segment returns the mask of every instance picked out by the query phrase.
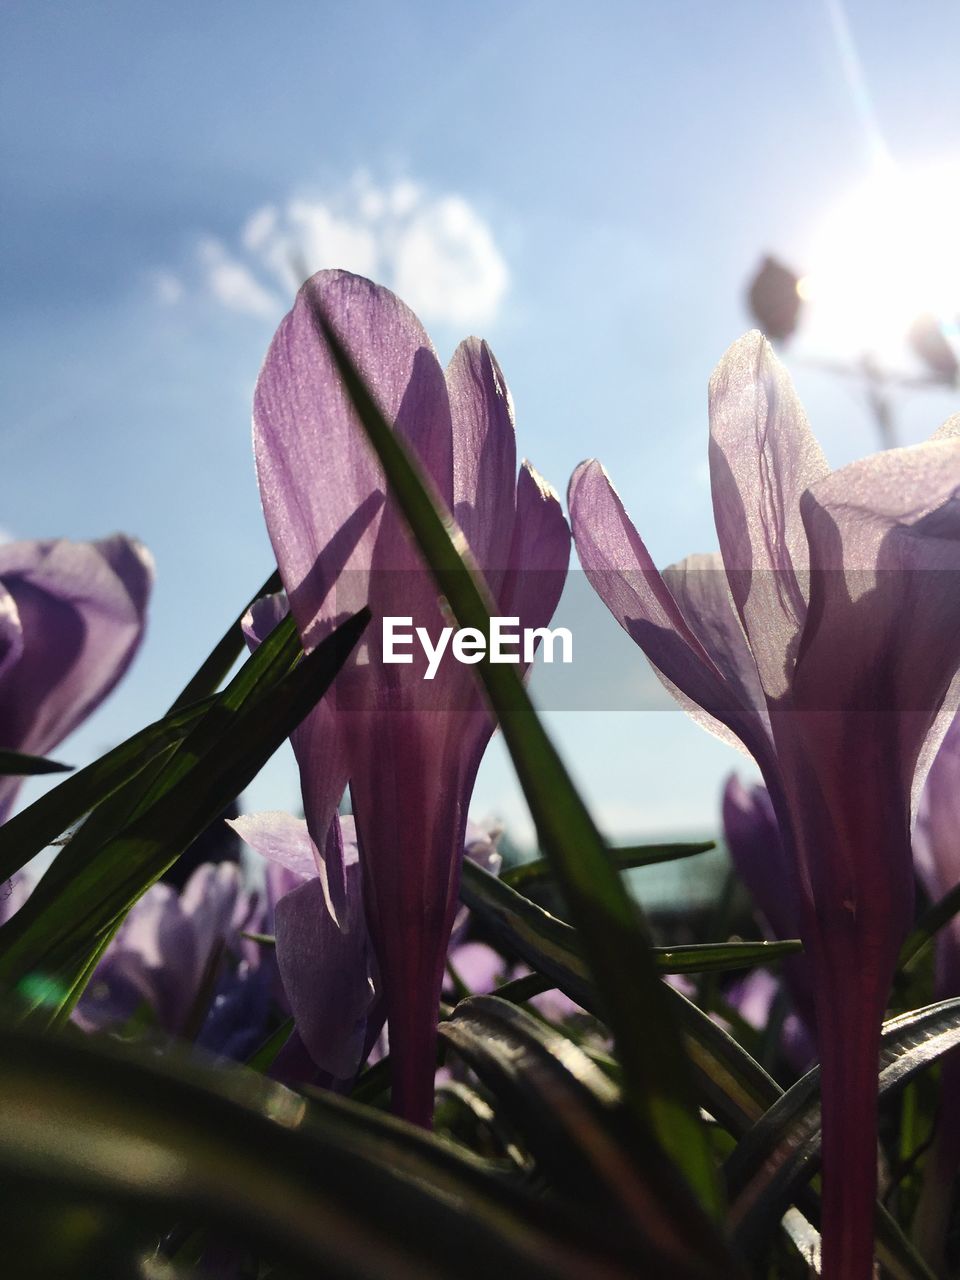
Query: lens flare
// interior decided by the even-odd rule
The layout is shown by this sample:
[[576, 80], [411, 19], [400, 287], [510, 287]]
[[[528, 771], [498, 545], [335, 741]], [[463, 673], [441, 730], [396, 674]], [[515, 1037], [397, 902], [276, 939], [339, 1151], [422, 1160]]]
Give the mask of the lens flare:
[[912, 172], [893, 165], [883, 166], [851, 193], [828, 215], [814, 241], [807, 274], [798, 284], [799, 295], [810, 304], [808, 332], [818, 347], [840, 355], [870, 354], [886, 363], [901, 364], [905, 356], [905, 336], [919, 315], [933, 314], [948, 330], [955, 326], [960, 309], [960, 164], [952, 163]]

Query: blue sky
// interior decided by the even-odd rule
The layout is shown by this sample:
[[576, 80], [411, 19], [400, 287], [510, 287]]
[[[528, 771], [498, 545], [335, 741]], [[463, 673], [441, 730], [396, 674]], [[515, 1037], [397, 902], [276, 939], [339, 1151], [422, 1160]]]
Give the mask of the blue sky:
[[[767, 249], [803, 267], [828, 209], [868, 172], [877, 135], [904, 166], [960, 157], [960, 89], [954, 55], [960, 44], [960, 9], [953, 3], [854, 2], [617, 4], [233, 3], [101, 4], [7, 4], [0, 19], [0, 120], [4, 181], [0, 244], [0, 430], [5, 462], [0, 526], [15, 536], [97, 537], [119, 527], [146, 540], [159, 564], [149, 639], [127, 682], [61, 755], [79, 762], [161, 711], [271, 564], [251, 464], [249, 413], [252, 383], [286, 297], [276, 262], [298, 232], [416, 283], [423, 315], [444, 357], [465, 332], [479, 328], [494, 346], [516, 399], [520, 448], [560, 490], [582, 456], [604, 460], [658, 563], [715, 547], [706, 472], [705, 383], [722, 350], [750, 324], [741, 303], [746, 278]], [[603, 825], [615, 835], [710, 828], [721, 779], [740, 759], [675, 713], [555, 713], [550, 725]], [[849, 388], [796, 362], [797, 382], [831, 462], [840, 464], [875, 448], [870, 418]], [[476, 812], [499, 812], [524, 836], [523, 809], [501, 751], [493, 750], [480, 779]], [[927, 392], [899, 405], [902, 438], [920, 439], [957, 405], [955, 396]], [[295, 805], [293, 770], [285, 751], [250, 792], [251, 806]], [[467, 265], [459, 312], [443, 282], [449, 259], [432, 257], [430, 234], [448, 238]]]

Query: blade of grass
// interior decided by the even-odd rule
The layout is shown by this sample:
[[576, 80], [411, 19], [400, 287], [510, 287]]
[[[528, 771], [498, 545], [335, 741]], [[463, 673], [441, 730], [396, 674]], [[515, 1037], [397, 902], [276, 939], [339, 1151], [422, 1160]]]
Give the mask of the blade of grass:
[[[690, 857], [716, 849], [715, 841], [702, 842], [658, 844], [646, 846], [633, 846], [612, 848], [608, 850], [609, 859], [618, 870], [625, 871]], [[511, 887], [522, 891], [531, 883], [550, 877], [553, 873], [553, 868], [548, 858], [540, 858], [508, 868], [502, 872], [500, 878]]]
[[176, 746], [210, 709], [212, 698], [164, 718], [140, 731], [90, 765], [80, 770], [0, 826], [0, 880], [7, 879], [87, 813], [100, 804], [131, 778], [164, 753]]
[[505, 1186], [480, 1159], [374, 1112], [329, 1095], [311, 1102], [242, 1068], [212, 1069], [172, 1058], [144, 1057], [102, 1040], [32, 1035], [0, 1028], [0, 1090], [19, 1104], [0, 1111], [0, 1177], [6, 1193], [28, 1194], [32, 1188], [63, 1189], [90, 1201], [148, 1215], [159, 1235], [172, 1221], [187, 1221], [258, 1249], [269, 1263], [293, 1268], [295, 1274], [350, 1280], [440, 1280], [454, 1275], [476, 1280], [519, 1274], [534, 1280], [626, 1280], [635, 1273], [628, 1257], [604, 1241], [580, 1207], [550, 1205], [515, 1181]]
[[[590, 980], [577, 931], [470, 860], [465, 860], [461, 881], [461, 900], [507, 945], [513, 947], [525, 962], [547, 973], [546, 965], [559, 962], [583, 980]], [[776, 942], [754, 941], [746, 942], [694, 944], [681, 947], [654, 947], [649, 950], [660, 974], [725, 972], [767, 964], [803, 949], [798, 939]]]
[[19, 777], [36, 776], [71, 771], [73, 766], [67, 765], [41, 757], [29, 755], [14, 751], [0, 751], [0, 776], [15, 776]]
[[[0, 962], [0, 978], [11, 986], [39, 976], [78, 995], [77, 982], [131, 905], [250, 780], [324, 693], [370, 618], [364, 609], [304, 658], [290, 665], [291, 651], [300, 651], [293, 631], [282, 625], [255, 653], [152, 784], [125, 828], [87, 857], [82, 856], [82, 830], [22, 907], [5, 928], [9, 942]], [[67, 1006], [67, 997], [44, 998], [43, 987], [25, 992], [26, 1013], [38, 1012], [44, 1021], [57, 1021]], [[61, 862], [65, 854], [78, 864], [67, 872]]]
[[244, 607], [228, 628], [217, 644], [172, 704], [170, 710], [178, 710], [214, 692], [226, 677], [234, 664], [244, 651], [245, 641], [241, 627], [242, 619], [255, 602], [264, 596], [280, 591], [282, 587], [279, 571], [274, 570]]

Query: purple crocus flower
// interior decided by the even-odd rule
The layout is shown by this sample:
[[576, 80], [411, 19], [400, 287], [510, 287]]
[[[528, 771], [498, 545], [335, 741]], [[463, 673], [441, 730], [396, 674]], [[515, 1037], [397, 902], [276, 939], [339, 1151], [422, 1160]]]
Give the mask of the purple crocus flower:
[[[919, 805], [914, 833], [915, 867], [928, 894], [935, 902], [960, 883], [960, 715], [952, 723], [931, 766]], [[960, 1162], [960, 1053], [954, 1051], [942, 1061], [940, 1084], [940, 1100], [935, 1143], [925, 1165], [923, 1191], [913, 1232], [934, 1265], [939, 1261], [948, 1224], [954, 1181]], [[935, 987], [938, 1000], [960, 996], [960, 916], [954, 915], [938, 935]]]
[[122, 1026], [142, 1004], [149, 1006], [158, 1027], [169, 1036], [187, 1037], [212, 1053], [243, 1059], [264, 1036], [270, 1002], [270, 975], [260, 971], [260, 947], [241, 938], [241, 931], [259, 926], [257, 899], [244, 890], [239, 868], [233, 863], [204, 864], [194, 872], [181, 892], [164, 883], [153, 884], [131, 909], [101, 959], [74, 1012], [73, 1021], [85, 1031], [103, 1031]]
[[[240, 816], [229, 823], [250, 847], [267, 859], [268, 897], [276, 897], [274, 916], [277, 961], [285, 996], [295, 1020], [297, 1034], [330, 1087], [340, 1088], [352, 1081], [381, 1032], [383, 1016], [377, 960], [366, 921], [354, 816], [337, 816], [331, 825], [326, 856], [338, 856], [347, 872], [347, 894], [338, 919], [331, 914], [324, 891], [323, 860], [311, 839], [305, 820], [277, 811]], [[496, 834], [469, 822], [464, 853], [495, 875], [502, 862], [495, 845]], [[462, 931], [466, 922], [458, 919], [458, 931]]]
[[[0, 748], [38, 755], [49, 753], [101, 703], [127, 669], [142, 639], [146, 607], [153, 579], [153, 560], [141, 544], [121, 534], [95, 542], [41, 541], [0, 544]], [[7, 818], [20, 786], [20, 778], [0, 778], [0, 822]]]
[[899, 946], [911, 922], [913, 891], [910, 845], [911, 798], [960, 692], [950, 688], [960, 660], [960, 417], [923, 445], [886, 452], [830, 473], [787, 374], [759, 333], [736, 342], [720, 363], [710, 385], [710, 469], [720, 556], [694, 556], [659, 574], [599, 462], [584, 462], [571, 477], [569, 504], [579, 559], [598, 593], [687, 710], [701, 723], [754, 755], [767, 785], [786, 853], [784, 893], [797, 902], [799, 929], [813, 973], [822, 1076], [824, 1195], [824, 1276], [829, 1280], [864, 1280], [871, 1274], [876, 1162], [876, 1101], [879, 1033]]
[[[316, 848], [327, 851], [328, 830], [345, 783], [350, 778], [366, 915], [384, 986], [394, 1062], [394, 1106], [410, 1120], [430, 1125], [437, 1011], [447, 944], [455, 915], [468, 800], [493, 725], [469, 668], [446, 657], [431, 681], [416, 648], [410, 665], [383, 664], [382, 618], [407, 617], [435, 640], [444, 621], [432, 577], [416, 550], [351, 406], [316, 322], [315, 306], [323, 309], [390, 422], [416, 456], [439, 501], [453, 515], [484, 575], [499, 613], [526, 628], [546, 626], [559, 600], [569, 555], [569, 534], [557, 497], [526, 462], [517, 474], [512, 405], [503, 376], [487, 344], [473, 338], [462, 342], [445, 372], [417, 318], [391, 292], [345, 272], [321, 272], [305, 284], [273, 340], [258, 382], [254, 407], [254, 445], [265, 517], [291, 609], [306, 647], [314, 646], [342, 614], [368, 602], [374, 618], [361, 645], [328, 696], [300, 731], [299, 758], [307, 826]], [[347, 867], [334, 857], [324, 857], [328, 904], [335, 917], [345, 908]]]
[[318, 1067], [333, 1081], [351, 1080], [364, 1059], [368, 1043], [368, 1020], [376, 995], [376, 964], [364, 916], [362, 886], [353, 818], [336, 816], [329, 828], [326, 857], [338, 859], [346, 874], [346, 894], [337, 919], [329, 910], [324, 891], [323, 861], [313, 843], [305, 821], [280, 811], [240, 816], [229, 825], [274, 867], [274, 892], [280, 892], [274, 908], [277, 965], [298, 1034]]

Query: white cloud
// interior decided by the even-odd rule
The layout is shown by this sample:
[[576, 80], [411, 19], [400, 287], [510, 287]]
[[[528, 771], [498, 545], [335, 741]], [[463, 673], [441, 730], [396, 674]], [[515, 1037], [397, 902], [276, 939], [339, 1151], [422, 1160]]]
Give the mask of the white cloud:
[[509, 271], [489, 226], [468, 200], [457, 194], [432, 195], [409, 178], [378, 186], [362, 172], [343, 190], [321, 196], [296, 195], [281, 205], [266, 205], [253, 211], [242, 227], [235, 252], [215, 238], [203, 241], [197, 255], [206, 291], [229, 310], [275, 319], [304, 275], [325, 268], [343, 268], [374, 279], [394, 289], [426, 323], [447, 323], [463, 331], [492, 323], [509, 288]]
[[462, 326], [489, 323], [495, 316], [509, 284], [508, 270], [488, 228], [466, 201], [457, 196], [449, 196], [416, 208], [408, 224], [399, 234], [394, 253], [394, 278], [396, 291], [418, 314], [440, 318]]
[[204, 241], [199, 248], [199, 257], [209, 291], [225, 308], [245, 314], [268, 317], [275, 315], [280, 304], [279, 299], [261, 284], [245, 264], [232, 256], [221, 242], [212, 238]]

